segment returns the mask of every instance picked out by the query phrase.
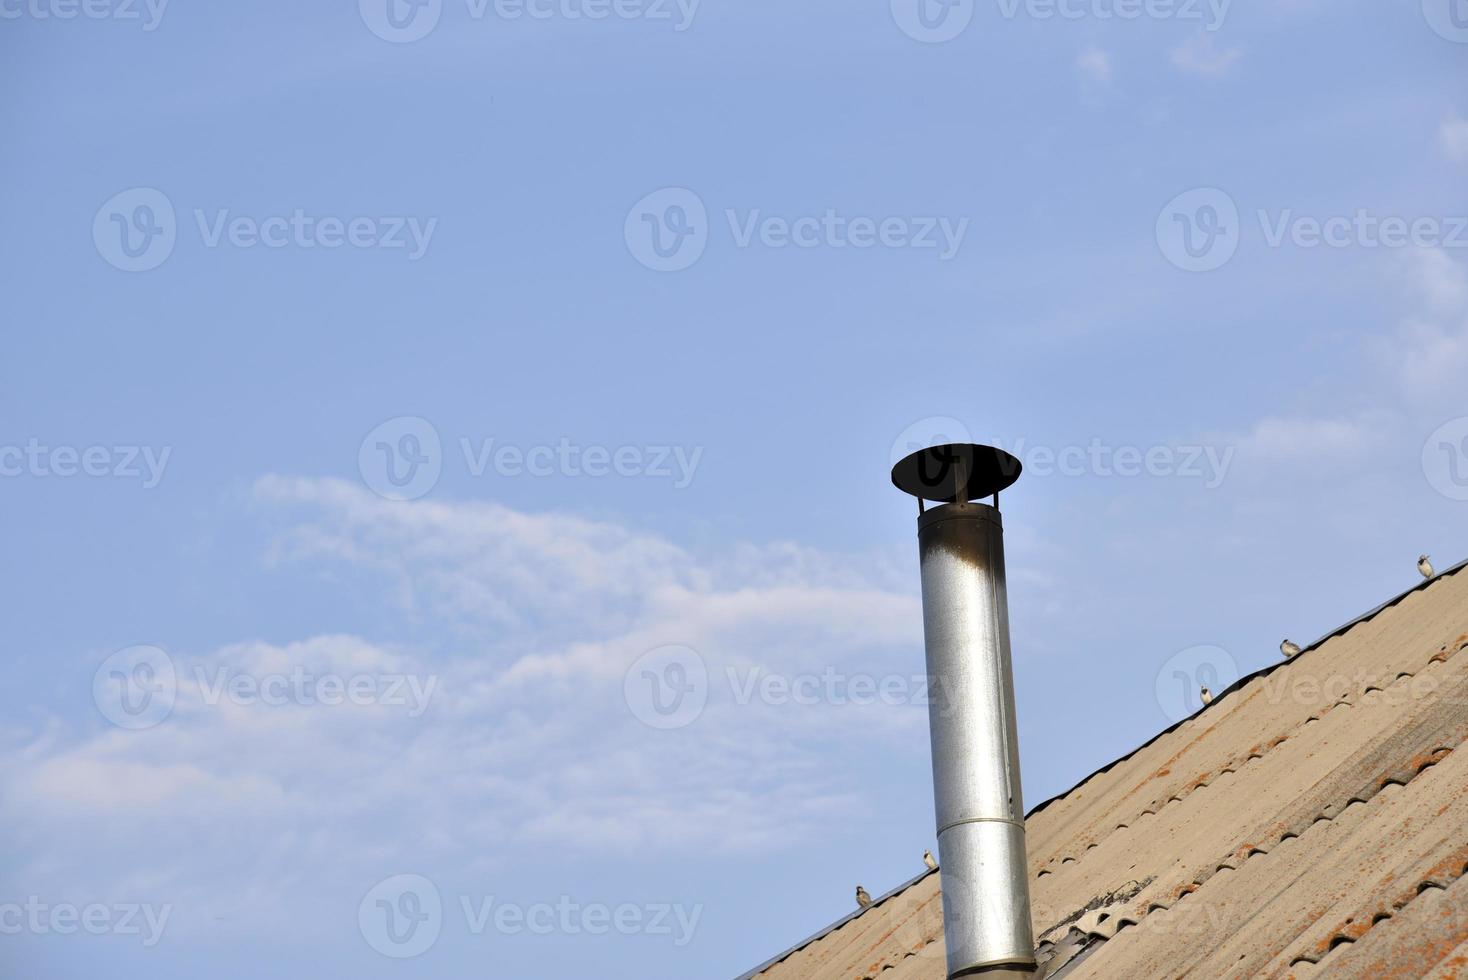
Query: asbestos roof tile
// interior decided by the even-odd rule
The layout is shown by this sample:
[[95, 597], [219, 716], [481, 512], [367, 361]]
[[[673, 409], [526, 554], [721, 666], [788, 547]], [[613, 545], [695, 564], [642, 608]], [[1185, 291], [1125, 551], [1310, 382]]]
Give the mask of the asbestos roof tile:
[[[1468, 574], [1460, 565], [1314, 644], [1294, 659], [1244, 679], [1200, 712], [1030, 813], [1027, 819], [1033, 916], [1043, 974], [1059, 978], [1179, 976], [1368, 977], [1468, 975], [1468, 752], [1456, 751], [1468, 737]], [[944, 969], [939, 873], [924, 875], [750, 975], [782, 980], [942, 980]]]

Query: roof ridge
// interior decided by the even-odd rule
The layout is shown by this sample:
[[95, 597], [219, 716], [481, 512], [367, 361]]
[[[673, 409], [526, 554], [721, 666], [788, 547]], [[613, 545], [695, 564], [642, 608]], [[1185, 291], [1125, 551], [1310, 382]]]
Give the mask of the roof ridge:
[[1298, 661], [1301, 657], [1397, 605], [1409, 596], [1430, 586], [1439, 580], [1452, 576], [1468, 567], [1468, 558], [1425, 580], [1319, 638], [1301, 649], [1294, 657], [1264, 666], [1244, 676], [1224, 690], [1216, 694], [1210, 704], [1156, 734], [1152, 738], [1082, 778], [1068, 789], [1033, 806], [1025, 813], [1027, 819], [1080, 789], [1092, 779], [1109, 771], [1197, 717], [1205, 710], [1254, 679], [1264, 676]]

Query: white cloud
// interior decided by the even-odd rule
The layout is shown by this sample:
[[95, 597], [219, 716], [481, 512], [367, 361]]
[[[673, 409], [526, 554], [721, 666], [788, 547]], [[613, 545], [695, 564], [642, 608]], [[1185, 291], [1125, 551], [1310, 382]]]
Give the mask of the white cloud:
[[492, 503], [449, 504], [427, 501], [406, 508], [343, 481], [267, 477], [256, 483], [255, 499], [287, 517], [307, 510], [313, 519], [289, 523], [278, 539], [274, 557], [282, 560], [335, 561], [382, 574], [393, 582], [395, 596], [406, 609], [518, 630], [545, 616], [577, 628], [602, 624], [624, 604], [669, 586], [706, 587], [707, 575], [683, 550], [657, 537], [569, 515], [523, 514]]
[[1444, 251], [1433, 249], [1420, 249], [1408, 253], [1407, 281], [1422, 306], [1430, 313], [1449, 317], [1468, 313], [1468, 268], [1451, 258]]
[[1303, 406], [1302, 410], [1268, 415], [1245, 430], [1213, 436], [1214, 441], [1236, 449], [1235, 473], [1271, 481], [1288, 472], [1291, 482], [1314, 473], [1324, 473], [1338, 483], [1380, 471], [1360, 470], [1361, 460], [1381, 459], [1418, 439], [1442, 421], [1444, 411], [1461, 414], [1463, 379], [1468, 376], [1468, 264], [1439, 249], [1421, 249], [1400, 253], [1397, 271], [1409, 311], [1395, 326], [1380, 330], [1363, 343], [1362, 352], [1370, 364], [1356, 384], [1301, 389], [1285, 392]]
[[1219, 49], [1215, 35], [1207, 32], [1200, 32], [1173, 48], [1169, 54], [1172, 65], [1180, 71], [1191, 74], [1218, 76], [1227, 72], [1242, 55], [1238, 48]]
[[1384, 353], [1397, 364], [1401, 385], [1410, 399], [1419, 404], [1460, 403], [1465, 378], [1468, 374], [1468, 268], [1442, 251], [1425, 249], [1409, 252], [1406, 277], [1417, 311], [1403, 322]]
[[1285, 465], [1307, 461], [1316, 463], [1326, 460], [1346, 460], [1357, 458], [1380, 443], [1384, 429], [1383, 420], [1370, 416], [1326, 418], [1302, 416], [1271, 416], [1262, 419], [1247, 433], [1236, 440], [1240, 465], [1248, 466], [1261, 463]]
[[1397, 414], [1383, 410], [1356, 411], [1334, 404], [1318, 404], [1299, 412], [1272, 414], [1259, 419], [1248, 430], [1221, 434], [1212, 439], [1234, 455], [1230, 473], [1259, 485], [1281, 482], [1292, 485], [1317, 478], [1338, 481], [1360, 470], [1361, 461], [1387, 450], [1400, 435], [1401, 419]]
[[1099, 84], [1109, 84], [1113, 77], [1113, 67], [1111, 57], [1109, 53], [1095, 46], [1090, 46], [1081, 52], [1077, 59], [1076, 66], [1084, 78]]
[[1464, 120], [1453, 114], [1441, 124], [1439, 131], [1439, 141], [1443, 149], [1451, 159], [1458, 163], [1468, 164], [1468, 120]]
[[[255, 487], [261, 514], [275, 524], [275, 559], [327, 567], [343, 582], [358, 570], [409, 607], [476, 637], [462, 652], [438, 630], [424, 649], [407, 649], [344, 635], [323, 635], [292, 643], [234, 642], [201, 654], [171, 650], [179, 680], [176, 705], [166, 722], [145, 731], [68, 732], [53, 725], [8, 744], [0, 770], [0, 813], [29, 857], [12, 882], [45, 866], [47, 881], [152, 883], [178, 902], [220, 903], [222, 894], [255, 896], [245, 916], [288, 906], [286, 893], [306, 878], [364, 867], [379, 875], [396, 860], [441, 861], [447, 867], [491, 866], [537, 847], [602, 854], [766, 851], [796, 846], [849, 814], [864, 788], [820, 763], [822, 744], [860, 740], [881, 751], [895, 727], [910, 734], [903, 743], [923, 746], [924, 706], [740, 703], [728, 675], [921, 674], [920, 608], [914, 595], [892, 591], [851, 561], [788, 545], [743, 547], [703, 560], [653, 534], [565, 515], [527, 514], [485, 503], [389, 503], [342, 481], [268, 478]], [[239, 704], [219, 695], [220, 677], [292, 674], [435, 677], [432, 700], [417, 718], [399, 704]], [[708, 706], [687, 728], [658, 732], [630, 711], [622, 687], [630, 665], [651, 648], [683, 644], [701, 653], [710, 677]]]

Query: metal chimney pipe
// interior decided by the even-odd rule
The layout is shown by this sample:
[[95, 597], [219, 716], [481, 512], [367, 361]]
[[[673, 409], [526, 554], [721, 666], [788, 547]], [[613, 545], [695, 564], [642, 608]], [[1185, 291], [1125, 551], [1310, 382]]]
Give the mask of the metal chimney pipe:
[[[948, 977], [1029, 977], [1036, 966], [1031, 918], [1002, 533], [997, 493], [1017, 481], [1022, 465], [1006, 452], [986, 446], [948, 445], [916, 452], [893, 467], [893, 484], [919, 498], [918, 526], [927, 668], [930, 684], [929, 716]], [[969, 502], [978, 497], [993, 497], [993, 505]], [[922, 500], [938, 501], [941, 505], [924, 511]]]

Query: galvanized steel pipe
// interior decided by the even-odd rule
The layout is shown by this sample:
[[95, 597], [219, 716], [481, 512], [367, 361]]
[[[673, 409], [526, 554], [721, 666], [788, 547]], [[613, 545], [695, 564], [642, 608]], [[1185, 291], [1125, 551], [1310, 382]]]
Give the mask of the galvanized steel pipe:
[[1035, 965], [1027, 874], [1025, 835], [1008, 618], [1001, 516], [996, 508], [981, 503], [951, 502], [926, 511], [918, 521], [927, 672], [931, 684], [929, 714], [948, 976], [1023, 974]]

